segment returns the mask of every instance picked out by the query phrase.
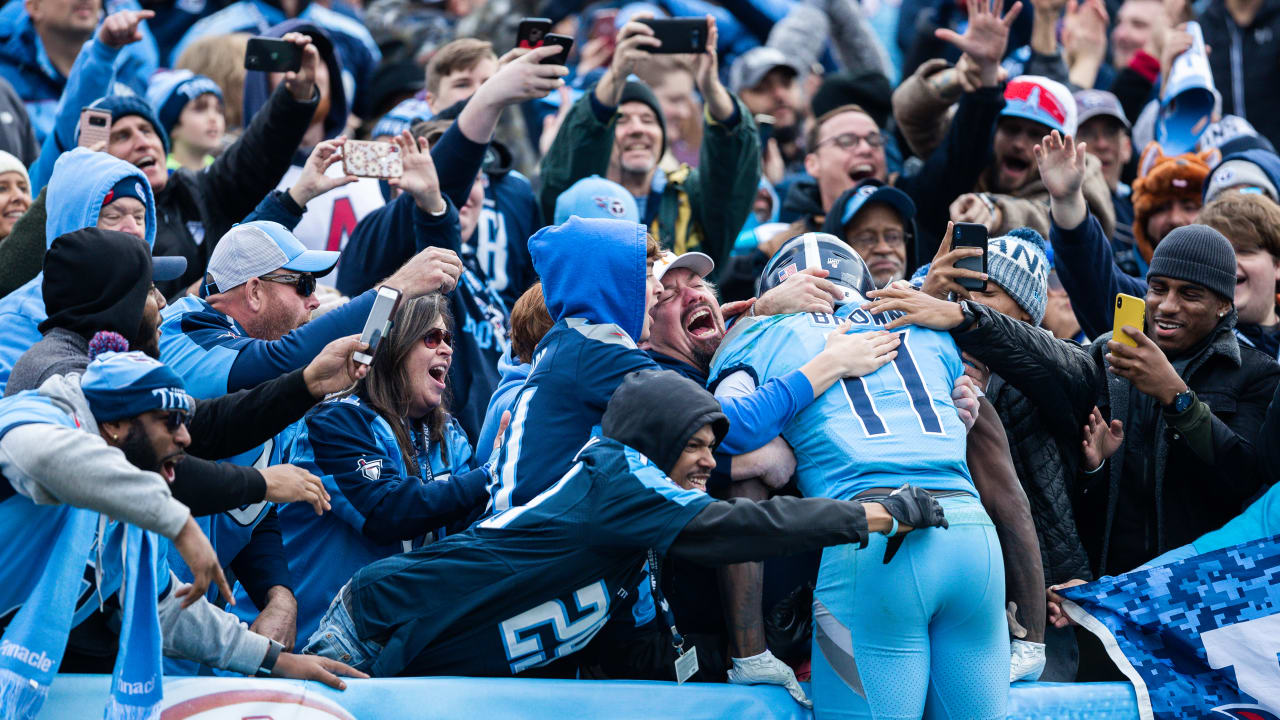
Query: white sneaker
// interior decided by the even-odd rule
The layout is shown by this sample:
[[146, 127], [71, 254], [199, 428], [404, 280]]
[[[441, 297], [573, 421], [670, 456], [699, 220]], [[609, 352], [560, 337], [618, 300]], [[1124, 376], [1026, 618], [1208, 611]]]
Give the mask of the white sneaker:
[[1011, 642], [1011, 653], [1010, 682], [1027, 681], [1034, 681], [1038, 680], [1044, 669], [1046, 662], [1046, 644], [1014, 639]]

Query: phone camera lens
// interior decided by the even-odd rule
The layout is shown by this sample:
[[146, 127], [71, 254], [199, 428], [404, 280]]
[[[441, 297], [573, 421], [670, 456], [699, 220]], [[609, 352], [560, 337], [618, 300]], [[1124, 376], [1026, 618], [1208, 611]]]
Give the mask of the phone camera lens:
[[1116, 307], [1119, 308], [1122, 306], [1122, 300], [1121, 298], [1117, 298], [1116, 303]]

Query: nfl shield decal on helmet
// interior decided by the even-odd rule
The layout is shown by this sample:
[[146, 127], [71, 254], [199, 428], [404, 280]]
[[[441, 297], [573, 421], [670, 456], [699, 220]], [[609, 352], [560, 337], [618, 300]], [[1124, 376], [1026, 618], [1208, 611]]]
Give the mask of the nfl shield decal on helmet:
[[375, 481], [379, 480], [382, 463], [382, 459], [378, 459], [373, 461], [367, 461], [361, 457], [357, 463], [359, 471], [365, 478], [371, 481]]

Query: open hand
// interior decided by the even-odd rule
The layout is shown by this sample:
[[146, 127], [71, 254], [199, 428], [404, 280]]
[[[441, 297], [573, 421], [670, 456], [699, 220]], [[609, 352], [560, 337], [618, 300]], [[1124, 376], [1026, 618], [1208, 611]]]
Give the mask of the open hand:
[[235, 604], [230, 587], [226, 579], [217, 556], [208, 539], [193, 518], [189, 517], [173, 543], [175, 547], [193, 575], [192, 582], [177, 589], [174, 595], [183, 599], [182, 608], [187, 608], [205, 595], [209, 586], [214, 584], [230, 606]]
[[[990, 87], [997, 82], [999, 64], [1003, 57], [1007, 46], [1010, 29], [1022, 9], [1022, 2], [1016, 2], [1002, 18], [987, 0], [967, 0], [968, 26], [963, 36], [945, 28], [935, 30], [935, 37], [956, 47], [968, 55], [981, 69], [983, 85]], [[997, 6], [1002, 5], [1004, 0], [997, 0]]]
[[272, 677], [278, 677], [317, 681], [338, 690], [346, 690], [346, 684], [339, 676], [359, 678], [368, 678], [368, 675], [336, 660], [314, 655], [299, 655], [282, 651], [272, 672]]
[[892, 320], [885, 326], [885, 330], [893, 330], [906, 325], [914, 325], [932, 329], [946, 331], [963, 324], [964, 316], [958, 303], [945, 301], [916, 290], [890, 287], [868, 292], [869, 302], [861, 307], [875, 315], [890, 311], [897, 311], [905, 314]]
[[881, 331], [862, 332], [849, 334], [853, 322], [845, 321], [827, 336], [826, 345], [823, 352], [832, 354], [838, 357], [843, 377], [859, 377], [870, 374], [896, 358], [901, 339], [897, 334]]
[[399, 147], [402, 160], [403, 172], [399, 178], [388, 178], [388, 185], [408, 193], [413, 199], [420, 210], [435, 215], [443, 214], [447, 206], [442, 196], [437, 172], [425, 138], [415, 138], [405, 129], [400, 135], [392, 138], [392, 142]]
[[302, 502], [310, 504], [318, 516], [330, 509], [330, 498], [320, 478], [306, 470], [291, 464], [280, 464], [258, 469], [266, 485], [265, 501], [279, 504]]
[[1074, 143], [1071, 135], [1063, 137], [1054, 129], [1050, 135], [1045, 136], [1040, 144], [1032, 147], [1039, 167], [1040, 177], [1052, 199], [1067, 198], [1081, 192], [1085, 176], [1086, 143]]
[[346, 144], [345, 136], [319, 142], [309, 155], [297, 180], [288, 192], [291, 197], [303, 209], [309, 201], [333, 189], [356, 181], [360, 178], [353, 175], [328, 176], [327, 172], [330, 167], [342, 160], [341, 148]]
[[844, 299], [844, 294], [834, 282], [826, 279], [829, 275], [829, 271], [819, 268], [808, 268], [789, 276], [780, 284], [762, 295], [755, 304], [755, 314], [762, 316], [778, 315], [800, 312], [833, 313], [835, 301]]
[[118, 49], [132, 43], [141, 41], [143, 37], [140, 26], [143, 21], [154, 18], [155, 12], [151, 10], [125, 10], [108, 15], [98, 30], [98, 39], [107, 46]]
[[1102, 0], [1068, 0], [1062, 33], [1063, 47], [1069, 62], [1079, 60], [1088, 60], [1101, 63], [1105, 57], [1108, 39], [1109, 15]]
[[1123, 424], [1118, 420], [1113, 420], [1108, 424], [1104, 419], [1100, 410], [1095, 405], [1082, 431], [1082, 452], [1086, 471], [1096, 471], [1103, 462], [1113, 455], [1123, 442], [1124, 438]]
[[649, 12], [636, 12], [617, 33], [616, 45], [608, 72], [620, 91], [628, 76], [634, 72], [637, 67], [646, 62], [651, 56], [650, 48], [660, 47], [661, 43], [650, 26], [640, 22], [641, 19], [653, 19], [653, 14]]

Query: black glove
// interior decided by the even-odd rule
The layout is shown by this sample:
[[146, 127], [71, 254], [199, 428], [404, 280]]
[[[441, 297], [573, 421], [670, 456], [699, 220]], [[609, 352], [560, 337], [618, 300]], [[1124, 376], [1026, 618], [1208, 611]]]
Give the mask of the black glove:
[[[888, 497], [878, 501], [899, 524], [918, 529], [933, 527], [947, 528], [949, 526], [942, 507], [932, 495], [922, 489], [905, 484], [891, 493]], [[883, 562], [887, 564], [902, 545], [906, 535], [897, 535], [889, 538]]]

